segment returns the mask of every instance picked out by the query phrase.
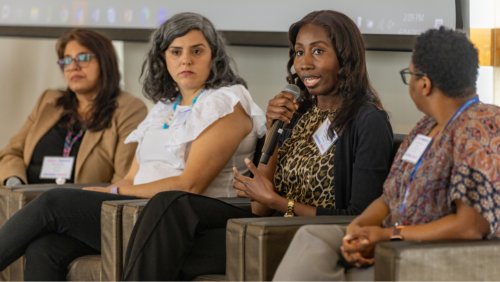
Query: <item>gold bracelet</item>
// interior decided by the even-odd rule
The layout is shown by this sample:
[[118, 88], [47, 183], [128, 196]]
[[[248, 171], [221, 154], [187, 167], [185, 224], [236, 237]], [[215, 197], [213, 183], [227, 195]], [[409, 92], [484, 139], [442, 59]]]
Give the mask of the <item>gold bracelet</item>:
[[288, 206], [286, 214], [285, 213], [284, 217], [293, 217], [294, 215], [294, 201], [292, 200], [288, 200]]

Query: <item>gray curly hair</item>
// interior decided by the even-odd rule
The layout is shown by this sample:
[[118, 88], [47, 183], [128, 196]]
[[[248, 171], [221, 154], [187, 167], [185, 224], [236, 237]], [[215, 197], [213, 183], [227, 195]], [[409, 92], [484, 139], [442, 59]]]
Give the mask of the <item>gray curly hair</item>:
[[227, 42], [223, 35], [217, 31], [211, 22], [203, 16], [195, 13], [186, 12], [175, 15], [164, 23], [151, 35], [149, 44], [150, 48], [142, 67], [141, 77], [144, 77], [143, 84], [143, 94], [154, 102], [163, 101], [161, 102], [174, 101], [180, 94], [173, 79], [167, 69], [166, 63], [163, 55], [173, 41], [177, 38], [185, 35], [192, 30], [198, 30], [203, 33], [211, 49], [212, 55], [210, 74], [205, 84], [206, 89], [215, 89], [233, 85], [240, 84], [246, 87], [246, 82], [235, 73], [229, 64], [233, 61], [227, 51]]

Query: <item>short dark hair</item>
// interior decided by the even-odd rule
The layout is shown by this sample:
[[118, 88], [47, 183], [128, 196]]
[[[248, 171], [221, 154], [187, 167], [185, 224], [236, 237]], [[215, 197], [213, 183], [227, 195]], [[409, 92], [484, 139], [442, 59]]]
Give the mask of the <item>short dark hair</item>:
[[87, 48], [94, 54], [99, 64], [100, 74], [98, 81], [98, 93], [93, 102], [89, 119], [82, 124], [78, 122], [78, 114], [77, 109], [78, 101], [74, 92], [68, 87], [61, 98], [57, 101], [57, 105], [63, 106], [64, 110], [63, 118], [69, 131], [72, 131], [80, 127], [94, 131], [99, 131], [105, 128], [109, 127], [114, 112], [117, 107], [116, 99], [120, 93], [120, 76], [117, 55], [110, 39], [98, 32], [87, 29], [77, 29], [66, 32], [57, 42], [56, 49], [59, 59], [64, 58], [64, 52], [66, 47], [69, 42], [74, 41]]
[[342, 101], [340, 105], [329, 129], [332, 135], [334, 128], [338, 128], [338, 134], [341, 135], [346, 127], [354, 118], [360, 107], [366, 104], [371, 105], [381, 110], [384, 109], [378, 94], [372, 86], [370, 82], [366, 66], [365, 53], [365, 44], [358, 28], [354, 22], [344, 14], [336, 11], [329, 10], [313, 11], [299, 21], [291, 25], [289, 29], [288, 36], [290, 45], [289, 50], [289, 60], [287, 66], [287, 82], [298, 85], [302, 92], [298, 100], [300, 106], [298, 112], [300, 114], [304, 113], [314, 105], [316, 104], [315, 98], [308, 93], [307, 89], [296, 73], [291, 73], [295, 58], [295, 45], [297, 36], [301, 28], [309, 24], [313, 24], [322, 27], [330, 38], [338, 58], [340, 69], [336, 75], [339, 83], [338, 94]]
[[441, 27], [442, 28], [428, 30], [417, 38], [416, 44], [412, 56], [412, 61], [415, 68], [419, 71], [426, 73], [432, 83], [448, 97], [457, 98], [464, 98], [476, 92], [476, 82], [478, 74], [479, 63], [477, 50], [464, 33]]
[[167, 69], [164, 54], [172, 42], [177, 38], [185, 35], [192, 30], [198, 30], [202, 32], [211, 48], [212, 57], [210, 73], [205, 85], [207, 89], [217, 89], [222, 87], [240, 84], [246, 87], [246, 82], [235, 73], [230, 64], [232, 60], [227, 49], [227, 42], [224, 36], [216, 30], [213, 24], [206, 18], [201, 15], [194, 13], [187, 12], [177, 14], [162, 24], [150, 37], [150, 49], [142, 66], [141, 77], [144, 76], [143, 87], [143, 94], [154, 102], [163, 101], [161, 102], [174, 101], [180, 94], [176, 84]]

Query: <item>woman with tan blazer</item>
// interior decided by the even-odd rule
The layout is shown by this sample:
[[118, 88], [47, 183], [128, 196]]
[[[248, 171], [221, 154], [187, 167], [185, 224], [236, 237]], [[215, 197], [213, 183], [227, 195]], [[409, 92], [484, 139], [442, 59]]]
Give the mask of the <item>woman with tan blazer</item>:
[[48, 182], [54, 183], [54, 179], [39, 179], [43, 156], [71, 156], [75, 157], [72, 169], [72, 175], [68, 182], [81, 183], [106, 183], [115, 182], [122, 179], [128, 171], [135, 154], [136, 144], [123, 144], [126, 138], [147, 115], [147, 108], [141, 100], [119, 90], [120, 77], [116, 55], [110, 40], [102, 35], [93, 31], [80, 29], [69, 32], [59, 39], [56, 47], [60, 59], [59, 63], [68, 84], [67, 91], [48, 90], [42, 94], [32, 112], [18, 134], [12, 138], [8, 146], [0, 152], [0, 183], [9, 185]]
[[[117, 105], [109, 127], [95, 132], [89, 131], [85, 133], [77, 156], [75, 160], [75, 170], [74, 183], [112, 183], [122, 179], [127, 173], [136, 150], [136, 143], [124, 144], [125, 139], [138, 125], [146, 116], [147, 110], [143, 102], [128, 93], [123, 92], [116, 98]], [[32, 112], [18, 134], [12, 138], [8, 146], [0, 152], [0, 179], [2, 183], [11, 176], [17, 176], [25, 183], [27, 183], [26, 169], [30, 163], [33, 152], [38, 142], [63, 116], [64, 109], [57, 105], [57, 101], [64, 93], [56, 90], [47, 90], [41, 96]]]

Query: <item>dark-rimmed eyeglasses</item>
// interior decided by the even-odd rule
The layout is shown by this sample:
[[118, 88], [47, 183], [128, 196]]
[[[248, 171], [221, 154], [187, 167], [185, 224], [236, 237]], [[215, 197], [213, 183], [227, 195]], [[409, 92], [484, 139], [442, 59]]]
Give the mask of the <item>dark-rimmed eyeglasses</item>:
[[401, 77], [403, 81], [404, 84], [408, 85], [411, 79], [411, 75], [423, 76], [427, 76], [427, 74], [422, 72], [410, 72], [409, 68], [407, 68], [400, 71]]
[[78, 68], [82, 68], [88, 66], [89, 63], [91, 59], [91, 57], [95, 57], [95, 55], [90, 53], [83, 53], [78, 55], [74, 58], [68, 57], [61, 59], [57, 62], [63, 72], [67, 66], [71, 65], [72, 61], [75, 61], [75, 63]]

